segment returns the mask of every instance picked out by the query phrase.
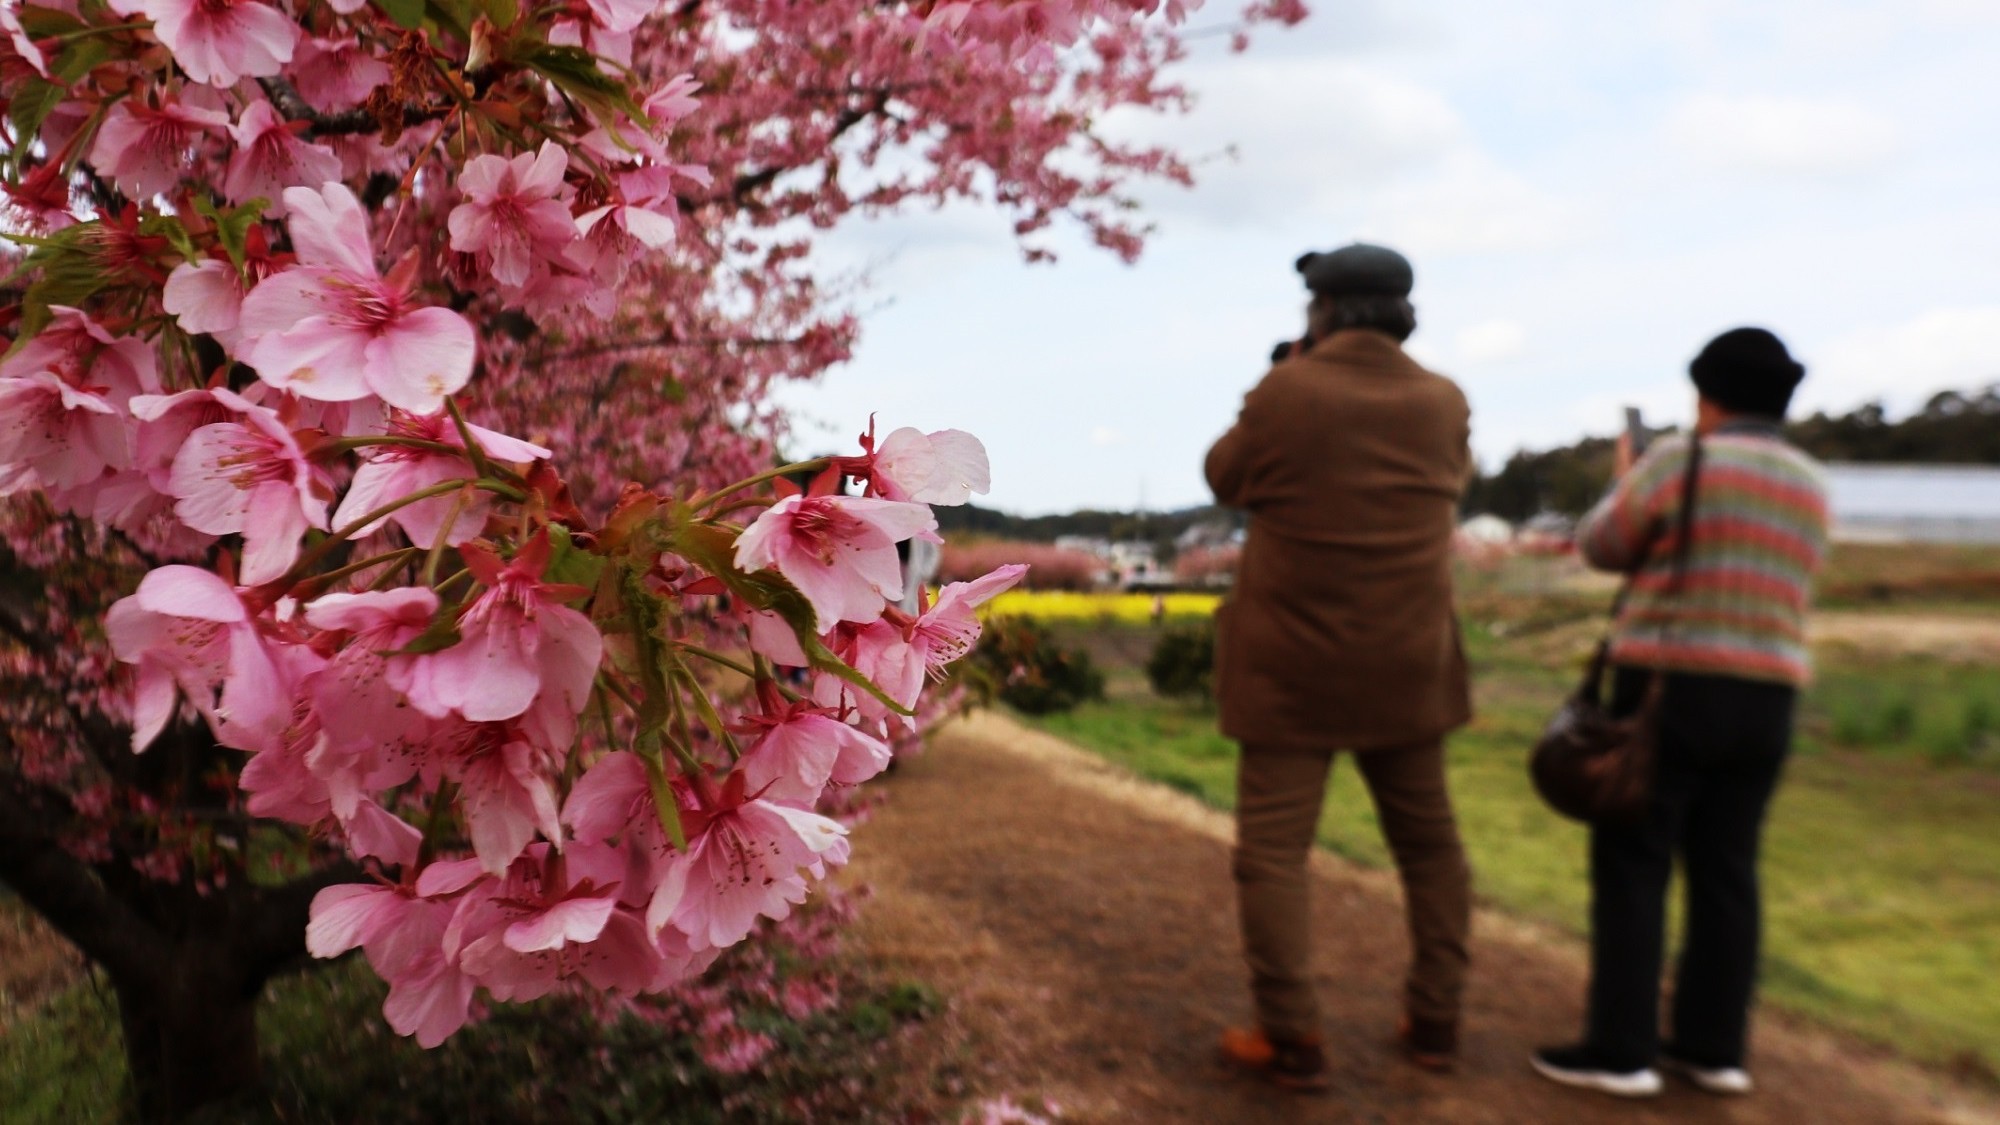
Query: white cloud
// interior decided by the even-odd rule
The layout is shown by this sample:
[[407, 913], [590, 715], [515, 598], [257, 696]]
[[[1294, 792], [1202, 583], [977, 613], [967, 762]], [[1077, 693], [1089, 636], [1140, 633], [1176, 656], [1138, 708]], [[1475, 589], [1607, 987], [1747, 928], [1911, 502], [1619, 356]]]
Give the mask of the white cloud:
[[2000, 379], [2000, 305], [1938, 308], [1899, 323], [1870, 327], [1836, 338], [1806, 357], [1809, 375], [1798, 396], [1801, 407], [1846, 410], [1868, 399], [1885, 399], [1893, 410], [1913, 409], [1938, 390], [1979, 388]]
[[1361, 232], [1423, 256], [1547, 250], [1582, 237], [1593, 219], [1565, 201], [1548, 194], [1519, 175], [1478, 152], [1468, 150], [1452, 155], [1432, 177], [1383, 192]]
[[1519, 358], [1527, 353], [1528, 336], [1525, 328], [1516, 321], [1505, 319], [1493, 319], [1474, 324], [1458, 332], [1455, 339], [1456, 353], [1462, 363], [1474, 365], [1502, 363]]
[[1128, 113], [1111, 115], [1105, 131], [1121, 139], [1165, 144], [1185, 154], [1212, 158], [1198, 165], [1196, 190], [1152, 190], [1145, 193], [1156, 210], [1194, 214], [1218, 225], [1258, 224], [1277, 225], [1326, 216], [1413, 170], [1429, 166], [1465, 143], [1466, 126], [1448, 99], [1437, 90], [1373, 69], [1323, 58], [1263, 59], [1233, 55], [1222, 61], [1192, 66], [1181, 77], [1198, 96], [1197, 108], [1185, 119]]
[[1779, 96], [1735, 96], [1701, 92], [1687, 96], [1667, 114], [1666, 135], [1677, 146], [1706, 163], [1723, 169], [1806, 176], [1845, 175], [1882, 168], [1903, 149], [1904, 138], [1898, 123], [1887, 114], [1851, 101]]
[[1125, 435], [1113, 428], [1101, 425], [1093, 427], [1090, 436], [1090, 441], [1093, 446], [1100, 447], [1109, 447], [1123, 444], [1126, 440]]

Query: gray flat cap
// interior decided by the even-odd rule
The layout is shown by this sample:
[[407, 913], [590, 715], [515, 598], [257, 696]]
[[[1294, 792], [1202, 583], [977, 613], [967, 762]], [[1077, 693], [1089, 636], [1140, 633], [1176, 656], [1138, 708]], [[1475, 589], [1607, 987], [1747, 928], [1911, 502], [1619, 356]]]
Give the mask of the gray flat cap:
[[1297, 259], [1295, 266], [1310, 291], [1331, 296], [1374, 296], [1407, 297], [1413, 288], [1413, 271], [1409, 261], [1396, 251], [1383, 247], [1358, 242], [1329, 252], [1308, 252]]

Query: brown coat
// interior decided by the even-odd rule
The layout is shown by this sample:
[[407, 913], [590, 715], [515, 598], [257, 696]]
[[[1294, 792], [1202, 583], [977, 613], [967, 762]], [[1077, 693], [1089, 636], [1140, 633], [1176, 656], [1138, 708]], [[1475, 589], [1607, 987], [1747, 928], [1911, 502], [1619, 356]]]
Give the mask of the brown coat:
[[1245, 744], [1366, 749], [1436, 737], [1467, 722], [1470, 712], [1467, 673], [1452, 602], [1450, 552], [1458, 502], [1470, 469], [1468, 404], [1456, 384], [1417, 365], [1386, 334], [1348, 329], [1324, 339], [1303, 356], [1280, 362], [1246, 397], [1239, 419], [1206, 456], [1206, 476], [1219, 502], [1250, 512], [1249, 532], [1233, 591], [1218, 612], [1216, 685], [1223, 733]]

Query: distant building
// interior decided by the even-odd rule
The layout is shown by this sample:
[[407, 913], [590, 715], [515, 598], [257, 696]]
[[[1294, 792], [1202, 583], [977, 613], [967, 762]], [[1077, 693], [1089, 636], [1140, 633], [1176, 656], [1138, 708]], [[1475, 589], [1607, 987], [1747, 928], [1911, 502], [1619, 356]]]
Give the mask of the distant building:
[[2000, 543], [2000, 466], [1831, 463], [1826, 465], [1833, 539], [1844, 542], [1918, 542], [1963, 544]]
[[1144, 541], [1113, 541], [1089, 536], [1063, 536], [1057, 538], [1055, 545], [1061, 549], [1087, 552], [1102, 560], [1106, 568], [1101, 579], [1106, 584], [1127, 590], [1172, 586], [1172, 574], [1159, 565], [1155, 545]]
[[1511, 543], [1515, 536], [1515, 527], [1508, 521], [1493, 514], [1480, 514], [1467, 519], [1460, 524], [1459, 535], [1472, 542], [1495, 545]]

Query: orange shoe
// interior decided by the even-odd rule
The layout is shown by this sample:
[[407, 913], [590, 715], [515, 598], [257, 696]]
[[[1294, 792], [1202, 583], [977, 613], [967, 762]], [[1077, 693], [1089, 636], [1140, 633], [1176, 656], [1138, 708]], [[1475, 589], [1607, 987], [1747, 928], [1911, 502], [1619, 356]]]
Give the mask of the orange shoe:
[[1226, 1063], [1250, 1071], [1283, 1088], [1303, 1092], [1325, 1091], [1331, 1086], [1330, 1072], [1321, 1041], [1316, 1037], [1298, 1040], [1273, 1040], [1260, 1029], [1231, 1028], [1225, 1031], [1220, 1042], [1220, 1053]]
[[1457, 1026], [1455, 1021], [1421, 1020], [1405, 1015], [1399, 1025], [1396, 1034], [1397, 1043], [1407, 1059], [1420, 1068], [1435, 1072], [1449, 1072], [1455, 1068], [1457, 1045]]

